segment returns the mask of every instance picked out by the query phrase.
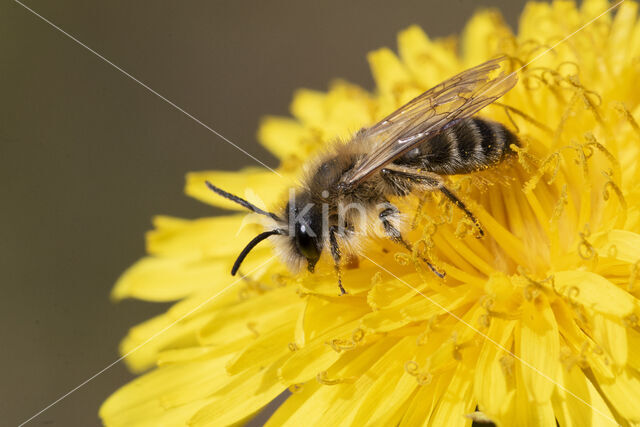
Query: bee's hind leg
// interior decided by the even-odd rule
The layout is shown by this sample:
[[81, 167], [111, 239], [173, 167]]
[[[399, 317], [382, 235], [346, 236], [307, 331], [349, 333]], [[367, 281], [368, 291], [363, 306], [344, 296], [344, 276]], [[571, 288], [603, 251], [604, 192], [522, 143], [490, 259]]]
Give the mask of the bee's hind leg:
[[331, 253], [334, 260], [334, 265], [336, 273], [338, 280], [338, 285], [341, 295], [347, 294], [342, 284], [341, 275], [340, 263], [341, 259], [341, 253], [339, 245], [337, 240], [336, 235], [339, 231], [339, 226], [334, 225], [329, 228], [329, 237]]
[[[379, 217], [382, 223], [386, 235], [393, 241], [400, 244], [412, 253], [413, 251], [412, 245], [403, 239], [400, 231], [394, 226], [389, 219], [399, 214], [397, 207], [389, 202], [385, 202], [386, 207], [380, 212]], [[434, 274], [441, 278], [445, 277], [445, 273], [438, 271], [427, 259], [423, 258], [421, 259], [427, 264]]]
[[484, 236], [484, 231], [478, 220], [475, 217], [462, 201], [453, 193], [446, 187], [442, 185], [437, 188], [454, 204], [454, 205], [461, 209], [473, 223], [478, 231], [480, 237]]
[[446, 197], [457, 207], [462, 210], [473, 223], [478, 231], [479, 237], [484, 236], [484, 232], [479, 222], [473, 214], [457, 196], [445, 186], [442, 178], [437, 174], [424, 171], [418, 171], [402, 169], [398, 169], [393, 167], [387, 167], [381, 170], [382, 177], [400, 189], [406, 189], [406, 187], [411, 187], [421, 189], [425, 191], [431, 191], [438, 190]]

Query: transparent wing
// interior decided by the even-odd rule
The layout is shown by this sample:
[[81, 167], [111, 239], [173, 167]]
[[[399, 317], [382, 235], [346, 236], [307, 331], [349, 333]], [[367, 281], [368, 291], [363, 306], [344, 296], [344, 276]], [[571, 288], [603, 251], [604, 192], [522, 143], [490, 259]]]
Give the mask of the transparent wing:
[[471, 116], [499, 98], [513, 87], [518, 80], [515, 72], [508, 74], [503, 73], [493, 79], [489, 79], [489, 73], [500, 68], [505, 58], [500, 57], [466, 70], [430, 89], [398, 109], [373, 126], [363, 131], [362, 137], [367, 141], [374, 141], [372, 151], [346, 175], [342, 179], [343, 185], [351, 186], [367, 178], [401, 155], [460, 120]]

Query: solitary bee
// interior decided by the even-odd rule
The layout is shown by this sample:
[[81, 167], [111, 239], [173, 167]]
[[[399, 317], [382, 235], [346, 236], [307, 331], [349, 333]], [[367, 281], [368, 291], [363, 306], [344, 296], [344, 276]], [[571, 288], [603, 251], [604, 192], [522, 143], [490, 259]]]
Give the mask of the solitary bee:
[[[510, 90], [518, 80], [515, 72], [490, 78], [488, 74], [500, 68], [504, 58], [497, 58], [466, 70], [428, 90], [372, 126], [358, 131], [347, 143], [337, 143], [327, 152], [308, 165], [306, 178], [278, 214], [264, 211], [254, 205], [207, 182], [208, 187], [218, 194], [254, 212], [272, 218], [276, 225], [251, 240], [235, 261], [231, 272], [234, 276], [245, 257], [259, 242], [273, 236], [276, 249], [292, 270], [300, 270], [305, 264], [312, 273], [325, 247], [329, 249], [334, 263], [340, 294], [346, 293], [341, 281], [341, 262], [346, 254], [355, 254], [363, 237], [370, 235], [372, 222], [377, 222], [385, 236], [409, 250], [412, 245], [402, 237], [400, 211], [387, 198], [409, 195], [414, 192], [439, 191], [471, 219], [482, 237], [482, 228], [474, 216], [459, 198], [445, 186], [443, 175], [466, 174], [496, 165], [512, 152], [511, 144], [519, 145], [516, 136], [501, 124], [472, 116]], [[445, 275], [424, 259], [432, 271], [441, 278]]]

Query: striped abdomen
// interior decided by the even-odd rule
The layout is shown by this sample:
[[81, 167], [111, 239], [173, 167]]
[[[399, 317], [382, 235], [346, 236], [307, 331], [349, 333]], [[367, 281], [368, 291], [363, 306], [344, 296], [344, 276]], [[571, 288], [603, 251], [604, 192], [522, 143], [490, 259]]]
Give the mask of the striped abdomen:
[[516, 136], [504, 126], [499, 123], [478, 118], [468, 118], [461, 121], [451, 126], [439, 134], [428, 139], [412, 150], [394, 161], [395, 164], [416, 167], [440, 174], [462, 174], [481, 170], [501, 162], [506, 155], [514, 152], [509, 148], [511, 144], [519, 145]]

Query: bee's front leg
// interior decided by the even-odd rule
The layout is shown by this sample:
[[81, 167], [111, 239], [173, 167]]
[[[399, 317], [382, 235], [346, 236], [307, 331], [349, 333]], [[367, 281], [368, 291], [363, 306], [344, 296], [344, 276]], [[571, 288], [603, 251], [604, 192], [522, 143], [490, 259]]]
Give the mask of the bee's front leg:
[[336, 273], [338, 280], [338, 286], [340, 290], [341, 295], [347, 294], [342, 284], [341, 277], [340, 260], [341, 262], [341, 251], [337, 239], [336, 235], [340, 232], [340, 227], [333, 225], [329, 229], [329, 238], [331, 253], [334, 260], [334, 265]]

